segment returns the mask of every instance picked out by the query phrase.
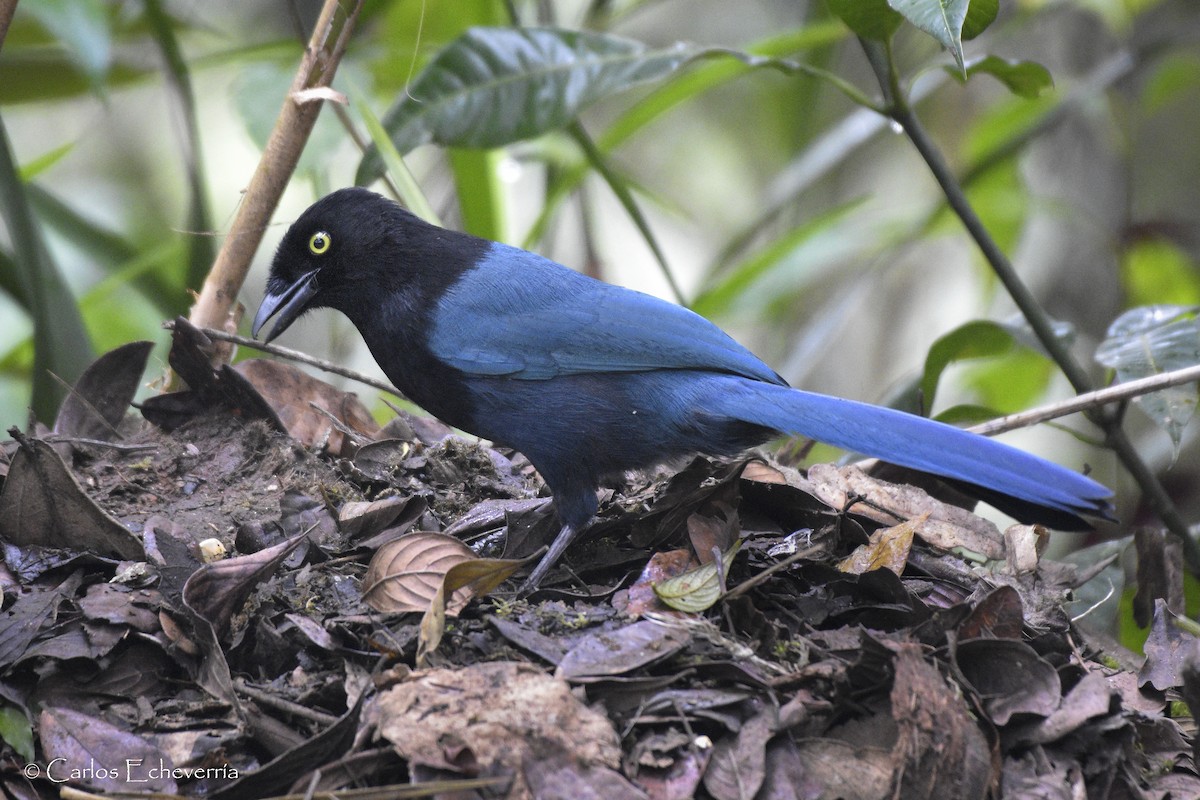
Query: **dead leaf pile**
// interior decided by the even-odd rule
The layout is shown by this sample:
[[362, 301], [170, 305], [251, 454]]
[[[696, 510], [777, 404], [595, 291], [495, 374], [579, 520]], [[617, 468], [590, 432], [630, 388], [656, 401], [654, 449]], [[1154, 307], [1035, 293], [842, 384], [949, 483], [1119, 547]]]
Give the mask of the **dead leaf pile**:
[[1198, 798], [1194, 727], [1175, 701], [1200, 702], [1200, 649], [1175, 621], [1183, 611], [1165, 542], [1142, 536], [1148, 566], [1138, 608], [1151, 627], [1144, 661], [1081, 627], [1063, 610], [1073, 588], [1100, 571], [1041, 561], [1044, 531], [996, 526], [912, 487], [885, 483], [851, 468], [819, 467], [802, 474], [764, 461], [695, 461], [676, 473], [641, 476], [603, 496], [599, 520], [533, 598], [516, 599], [510, 574], [556, 532], [557, 522], [535, 474], [521, 457], [458, 438], [437, 424], [403, 415], [379, 429], [348, 396], [276, 365], [213, 371], [196, 351], [199, 333], [177, 325], [172, 361], [190, 389], [142, 403], [145, 418], [127, 413], [149, 350], [133, 344], [105, 356], [77, 385], [53, 429], [14, 430], [1, 459], [0, 788], [16, 798], [57, 797], [64, 785], [100, 792], [152, 792], [233, 800], [378, 787], [385, 795], [496, 798], [846, 798]]

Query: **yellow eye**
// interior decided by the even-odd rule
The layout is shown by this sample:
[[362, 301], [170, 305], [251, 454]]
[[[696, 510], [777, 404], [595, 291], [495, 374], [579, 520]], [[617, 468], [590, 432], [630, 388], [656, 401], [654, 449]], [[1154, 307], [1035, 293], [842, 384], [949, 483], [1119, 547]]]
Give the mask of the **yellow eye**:
[[318, 231], [311, 236], [308, 245], [311, 252], [316, 255], [322, 255], [328, 250], [331, 244], [331, 237], [326, 231]]

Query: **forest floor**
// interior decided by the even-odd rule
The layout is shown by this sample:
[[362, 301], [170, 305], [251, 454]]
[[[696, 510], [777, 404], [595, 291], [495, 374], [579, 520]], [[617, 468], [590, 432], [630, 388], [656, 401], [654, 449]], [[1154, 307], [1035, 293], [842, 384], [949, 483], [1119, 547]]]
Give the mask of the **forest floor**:
[[530, 557], [558, 531], [552, 507], [536, 473], [519, 455], [454, 435], [437, 423], [401, 414], [381, 430], [351, 396], [277, 363], [254, 361], [213, 373], [179, 330], [171, 364], [187, 377], [191, 392], [153, 398], [127, 414], [149, 350], [133, 344], [108, 355], [81, 380], [52, 430], [13, 431], [0, 459], [3, 614], [0, 622], [0, 785], [10, 798], [153, 792], [217, 798], [305, 797], [584, 798], [1200, 798], [1192, 719], [1178, 716], [1195, 682], [1195, 641], [1177, 628], [1162, 600], [1154, 604], [1146, 659], [1076, 625], [1064, 609], [1073, 589], [1097, 572], [1041, 559], [1044, 531], [1023, 525], [1004, 531], [958, 506], [847, 467], [823, 466], [800, 472], [759, 457], [736, 461], [697, 460], [604, 491], [600, 516], [538, 591], [525, 598], [515, 592]]

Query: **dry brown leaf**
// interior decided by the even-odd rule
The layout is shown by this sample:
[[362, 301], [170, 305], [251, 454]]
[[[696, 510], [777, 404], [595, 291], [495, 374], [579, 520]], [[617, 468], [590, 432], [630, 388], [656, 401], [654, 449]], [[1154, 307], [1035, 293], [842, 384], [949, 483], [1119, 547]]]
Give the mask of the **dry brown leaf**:
[[195, 571], [183, 585], [182, 596], [185, 605], [211, 625], [218, 636], [223, 634], [234, 614], [239, 611], [255, 588], [274, 574], [282, 561], [305, 540], [306, 534], [298, 534], [276, 545], [253, 553], [206, 564]]
[[747, 462], [741, 474], [740, 479], [762, 483], [785, 485], [789, 483], [787, 475], [778, 467], [761, 460], [754, 459]]
[[[447, 610], [446, 597], [456, 598], [466, 591], [467, 600], [491, 592], [531, 559], [511, 560], [472, 558], [458, 563], [448, 569], [421, 621], [416, 658], [416, 666], [424, 667], [429, 654], [436, 650], [444, 633]], [[461, 611], [459, 606], [454, 612]]]
[[94, 502], [82, 488], [74, 475], [51, 445], [40, 439], [22, 437], [23, 441], [12, 458], [0, 498], [0, 536], [11, 544], [84, 550], [131, 560], [142, 560], [145, 556], [142, 541]]
[[532, 665], [507, 662], [490, 662], [455, 668], [412, 672], [405, 680], [380, 692], [365, 708], [363, 721], [410, 763], [458, 771], [459, 763], [448, 750], [448, 743], [453, 743], [457, 753], [468, 756], [482, 775], [513, 775], [514, 783], [506, 797], [532, 797], [525, 783], [523, 766], [554, 745], [568, 749], [578, 764], [618, 768], [621, 756], [619, 738], [610, 720], [578, 699], [565, 682], [546, 675], [543, 670]]
[[848, 557], [838, 564], [838, 569], [846, 573], [861, 574], [883, 567], [900, 576], [903, 572], [913, 543], [914, 533], [927, 519], [927, 514], [891, 527], [878, 530], [871, 535], [869, 542], [856, 548]]
[[[476, 558], [475, 553], [458, 539], [441, 533], [425, 532], [413, 532], [399, 537], [379, 547], [371, 561], [364, 576], [362, 593], [364, 601], [374, 609], [383, 613], [426, 612], [441, 587], [447, 572], [456, 565]], [[473, 595], [468, 590], [462, 589], [452, 594], [446, 609], [447, 614], [454, 616], [467, 604]]]
[[870, 477], [854, 466], [841, 468], [826, 463], [809, 467], [808, 476], [814, 492], [823, 502], [836, 509], [844, 509], [853, 497], [868, 501], [853, 504], [852, 512], [891, 526], [899, 519], [909, 519], [928, 513], [928, 518], [916, 531], [916, 535], [929, 544], [945, 550], [961, 547], [997, 561], [1005, 556], [1003, 536], [994, 524], [964, 509], [936, 500], [917, 487], [898, 485]]
[[[290, 435], [307, 446], [318, 446], [335, 455], [349, 456], [361, 441], [373, 438], [380, 428], [354, 393], [345, 392], [300, 370], [295, 366], [267, 359], [252, 359], [238, 363], [235, 368], [259, 393], [274, 410]], [[336, 418], [343, 426], [361, 435], [360, 442], [351, 443], [327, 415], [320, 412], [317, 407]]]
[[1040, 557], [1049, 542], [1049, 531], [1039, 525], [1027, 525], [1020, 524], [1009, 526], [1004, 532], [1004, 538], [1008, 571], [1013, 574], [1033, 572], [1037, 569]]

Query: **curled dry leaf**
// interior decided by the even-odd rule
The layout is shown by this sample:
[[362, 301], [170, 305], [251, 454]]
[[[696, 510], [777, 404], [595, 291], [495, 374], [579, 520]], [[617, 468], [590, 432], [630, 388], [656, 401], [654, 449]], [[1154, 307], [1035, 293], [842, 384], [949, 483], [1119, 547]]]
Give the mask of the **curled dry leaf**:
[[417, 667], [424, 667], [429, 654], [437, 649], [445, 630], [445, 618], [448, 611], [446, 599], [448, 594], [452, 599], [456, 597], [456, 592], [467, 592], [467, 599], [489, 593], [510, 577], [523, 565], [533, 559], [515, 560], [471, 558], [455, 564], [447, 570], [434, 595], [421, 621], [416, 660]]
[[305, 540], [305, 534], [298, 534], [272, 547], [251, 554], [239, 556], [206, 564], [195, 571], [184, 584], [182, 595], [185, 605], [200, 617], [208, 621], [219, 636], [223, 633], [235, 613], [239, 611], [255, 588], [273, 574], [283, 560]]
[[[410, 612], [425, 612], [441, 587], [446, 574], [453, 566], [476, 558], [476, 554], [459, 540], [445, 534], [428, 532], [416, 532], [403, 535], [381, 546], [376, 552], [363, 579], [363, 600], [375, 610], [385, 613]], [[469, 602], [474, 593], [466, 589], [459, 589], [450, 596], [445, 613], [454, 616]]]

